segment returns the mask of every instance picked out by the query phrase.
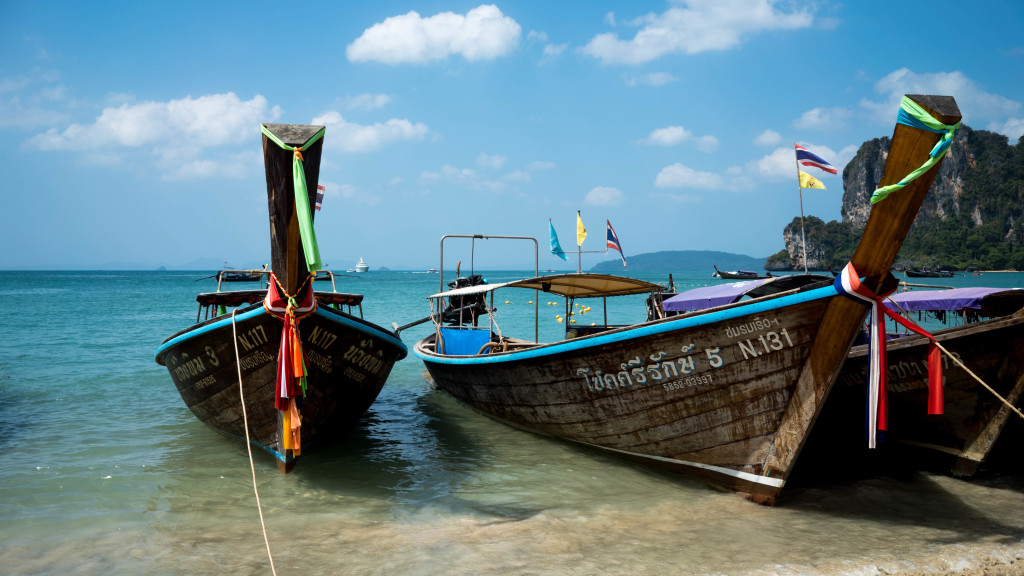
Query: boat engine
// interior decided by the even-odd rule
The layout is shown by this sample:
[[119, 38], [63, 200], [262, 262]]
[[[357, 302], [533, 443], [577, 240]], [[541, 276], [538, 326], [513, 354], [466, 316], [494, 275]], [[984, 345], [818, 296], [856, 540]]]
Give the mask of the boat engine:
[[[487, 314], [487, 306], [484, 293], [478, 293], [459, 296], [448, 297], [446, 306], [442, 317], [444, 323], [451, 325], [462, 325], [471, 324], [475, 327], [479, 317]], [[460, 277], [446, 284], [451, 289], [461, 288], [487, 284], [486, 280], [480, 275], [472, 275], [468, 277]]]

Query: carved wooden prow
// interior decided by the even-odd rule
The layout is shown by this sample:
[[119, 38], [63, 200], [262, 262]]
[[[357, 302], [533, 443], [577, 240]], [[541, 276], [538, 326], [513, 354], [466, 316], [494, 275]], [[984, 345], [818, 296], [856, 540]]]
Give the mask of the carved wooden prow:
[[[306, 259], [302, 249], [297, 215], [295, 208], [295, 192], [293, 180], [293, 151], [284, 149], [263, 134], [263, 148], [267, 187], [271, 245], [271, 268], [289, 294], [294, 294], [308, 273]], [[303, 167], [307, 188], [307, 200], [312, 218], [316, 216], [314, 209], [323, 143], [322, 137], [303, 152]], [[264, 123], [264, 127], [287, 145], [301, 148], [322, 130], [324, 126]]]
[[[785, 479], [790, 473], [849, 350], [868, 312], [865, 305], [844, 297], [831, 299], [816, 333], [816, 337], [776, 436], [770, 447], [761, 472], [771, 477]], [[866, 285], [877, 293], [885, 280], [940, 166], [940, 161], [910, 184], [894, 192], [873, 207], [860, 242], [851, 261]], [[897, 123], [895, 128], [880, 187], [896, 183], [923, 165], [929, 159], [931, 151], [941, 138], [941, 134]], [[962, 118], [955, 100], [950, 96], [907, 95], [942, 124], [954, 125]], [[763, 493], [748, 495], [752, 500], [766, 504], [774, 504], [778, 490], [767, 490]]]

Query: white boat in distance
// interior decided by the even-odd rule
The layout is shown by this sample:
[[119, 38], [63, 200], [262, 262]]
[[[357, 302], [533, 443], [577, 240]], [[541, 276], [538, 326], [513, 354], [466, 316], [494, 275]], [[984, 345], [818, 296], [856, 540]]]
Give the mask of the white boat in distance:
[[369, 267], [364, 261], [361, 257], [355, 268], [355, 272], [361, 273], [368, 271]]

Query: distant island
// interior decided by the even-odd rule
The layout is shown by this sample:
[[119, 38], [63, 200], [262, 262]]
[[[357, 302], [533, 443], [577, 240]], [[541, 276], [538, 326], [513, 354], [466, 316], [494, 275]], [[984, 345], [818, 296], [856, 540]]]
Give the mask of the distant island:
[[[629, 271], [644, 272], [703, 271], [713, 272], [715, 266], [722, 270], [736, 270], [740, 269], [758, 271], [763, 270], [767, 257], [755, 257], [718, 251], [681, 250], [683, 251], [663, 251], [633, 255], [628, 255], [626, 259]], [[621, 272], [623, 267], [619, 258], [598, 263], [589, 269], [593, 272]]]

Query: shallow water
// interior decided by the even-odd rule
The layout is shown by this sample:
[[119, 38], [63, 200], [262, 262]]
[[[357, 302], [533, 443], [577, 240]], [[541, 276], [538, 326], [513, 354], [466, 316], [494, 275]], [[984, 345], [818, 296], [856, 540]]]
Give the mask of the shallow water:
[[[830, 469], [802, 459], [777, 507], [765, 508], [690, 480], [504, 426], [472, 412], [425, 384], [422, 365], [413, 355], [399, 363], [359, 430], [341, 445], [307, 450], [293, 474], [281, 475], [266, 454], [253, 453], [257, 483], [274, 564], [279, 574], [848, 574], [947, 572], [1024, 558], [1024, 484], [1012, 450], [969, 482], [893, 464]], [[245, 445], [207, 430], [183, 405], [164, 368], [153, 363], [153, 353], [163, 339], [195, 319], [195, 293], [214, 289], [200, 272], [0, 272], [0, 410], [0, 572], [22, 574], [236, 574], [271, 573]], [[366, 294], [365, 317], [381, 324], [410, 322], [428, 312], [424, 296], [437, 290], [437, 275], [372, 271], [357, 278], [339, 278], [339, 290]], [[1024, 285], [1024, 273], [953, 279], [971, 285]], [[695, 285], [711, 281], [705, 273], [676, 273], [676, 283]], [[546, 334], [557, 333], [556, 312], [541, 302]], [[409, 345], [431, 329], [423, 324], [402, 334]], [[623, 310], [613, 310], [611, 321], [636, 320]], [[511, 311], [526, 303], [511, 302], [502, 306]], [[510, 319], [506, 331], [522, 328]]]

